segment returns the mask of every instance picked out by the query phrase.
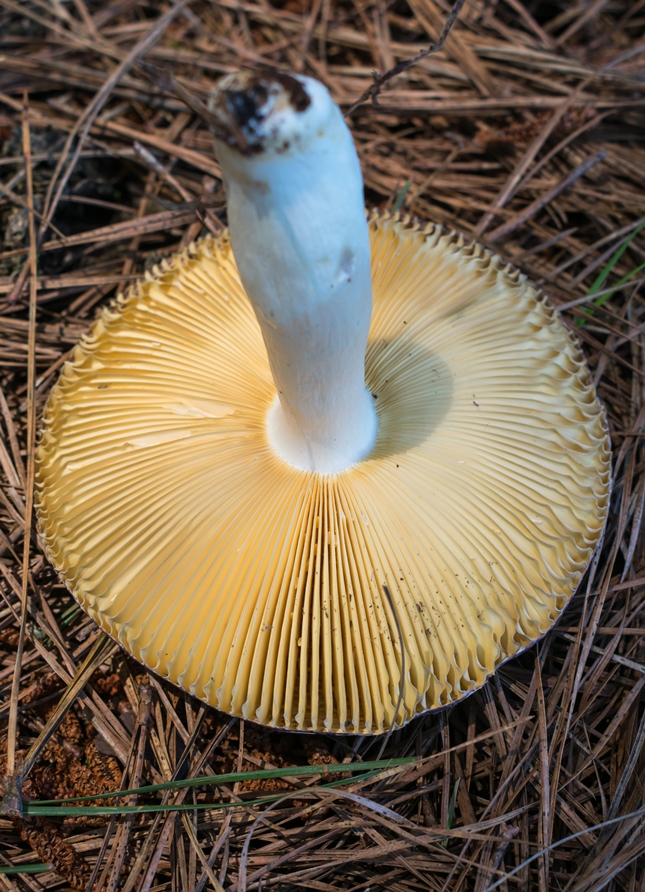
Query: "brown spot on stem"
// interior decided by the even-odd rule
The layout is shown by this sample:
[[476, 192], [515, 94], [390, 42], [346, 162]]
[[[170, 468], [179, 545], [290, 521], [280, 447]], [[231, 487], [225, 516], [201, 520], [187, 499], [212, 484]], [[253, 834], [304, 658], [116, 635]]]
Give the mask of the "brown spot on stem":
[[[303, 84], [296, 78], [284, 72], [268, 68], [256, 72], [242, 72], [236, 75], [225, 77], [211, 96], [208, 109], [218, 120], [217, 137], [247, 156], [261, 152], [265, 148], [263, 135], [259, 132], [263, 123], [271, 114], [275, 107], [270, 97], [278, 97], [282, 94], [279, 101], [288, 103], [295, 112], [302, 113], [310, 106], [311, 100]], [[280, 149], [284, 151], [290, 146], [286, 143]]]

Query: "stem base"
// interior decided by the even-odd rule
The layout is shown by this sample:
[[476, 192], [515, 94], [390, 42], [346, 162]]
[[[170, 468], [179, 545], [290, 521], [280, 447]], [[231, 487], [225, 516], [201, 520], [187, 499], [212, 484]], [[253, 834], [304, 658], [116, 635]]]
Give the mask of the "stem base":
[[285, 412], [277, 395], [267, 414], [267, 435], [269, 444], [276, 454], [291, 466], [304, 471], [313, 471], [323, 474], [334, 474], [346, 470], [366, 457], [372, 449], [376, 440], [377, 418], [373, 400], [368, 390], [364, 390], [361, 398], [352, 411], [347, 413], [352, 419], [351, 430], [344, 425], [336, 437], [325, 442], [318, 442], [307, 438], [289, 413]]

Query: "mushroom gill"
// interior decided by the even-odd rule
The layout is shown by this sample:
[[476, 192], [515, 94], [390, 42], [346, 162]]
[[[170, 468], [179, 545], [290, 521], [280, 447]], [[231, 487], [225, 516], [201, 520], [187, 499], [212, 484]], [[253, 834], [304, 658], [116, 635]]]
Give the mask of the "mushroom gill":
[[365, 457], [335, 474], [293, 467], [271, 447], [266, 417], [277, 396], [261, 331], [242, 286], [228, 236], [202, 239], [104, 310], [89, 336], [79, 344], [49, 398], [37, 460], [37, 512], [47, 553], [82, 607], [139, 661], [207, 702], [229, 713], [284, 729], [374, 734], [402, 725], [416, 714], [451, 703], [482, 685], [499, 664], [545, 633], [572, 596], [601, 538], [610, 494], [610, 450], [605, 420], [577, 343], [542, 296], [499, 258], [434, 225], [424, 229], [394, 215], [370, 217], [373, 303], [364, 375], [377, 415], [376, 442]]

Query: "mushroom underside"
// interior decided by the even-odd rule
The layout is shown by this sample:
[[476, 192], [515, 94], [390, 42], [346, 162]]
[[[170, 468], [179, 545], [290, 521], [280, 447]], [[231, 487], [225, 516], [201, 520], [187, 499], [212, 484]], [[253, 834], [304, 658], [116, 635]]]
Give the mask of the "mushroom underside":
[[397, 218], [373, 216], [370, 223], [374, 303], [365, 374], [379, 416], [376, 445], [365, 459], [337, 475], [294, 469], [272, 451], [265, 420], [276, 395], [258, 325], [244, 294], [227, 237], [205, 239], [140, 284], [103, 314], [67, 364], [48, 402], [37, 460], [37, 508], [40, 527], [51, 561], [84, 609], [108, 632], [151, 669], [226, 712], [285, 729], [375, 734], [458, 699], [481, 685], [500, 663], [545, 633], [574, 592], [602, 535], [610, 491], [610, 452], [605, 420], [578, 347], [553, 310], [525, 280], [488, 252], [434, 226], [422, 230]]

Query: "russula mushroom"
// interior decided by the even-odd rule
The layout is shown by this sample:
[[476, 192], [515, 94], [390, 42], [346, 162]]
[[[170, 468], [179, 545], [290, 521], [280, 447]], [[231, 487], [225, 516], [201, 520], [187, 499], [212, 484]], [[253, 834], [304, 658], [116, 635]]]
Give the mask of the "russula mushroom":
[[540, 293], [492, 253], [436, 226], [423, 227], [397, 215], [364, 216], [360, 170], [349, 132], [325, 88], [309, 78], [264, 72], [225, 77], [210, 104], [228, 199], [230, 236], [203, 238], [105, 309], [60, 376], [48, 402], [37, 460], [37, 508], [42, 535], [52, 562], [85, 610], [140, 661], [219, 709], [279, 728], [376, 734], [455, 700], [481, 686], [501, 662], [545, 633], [573, 594], [602, 536], [610, 490], [610, 450], [605, 421], [577, 343]]

